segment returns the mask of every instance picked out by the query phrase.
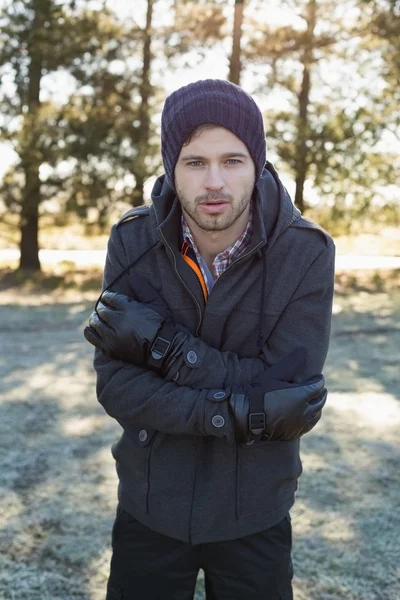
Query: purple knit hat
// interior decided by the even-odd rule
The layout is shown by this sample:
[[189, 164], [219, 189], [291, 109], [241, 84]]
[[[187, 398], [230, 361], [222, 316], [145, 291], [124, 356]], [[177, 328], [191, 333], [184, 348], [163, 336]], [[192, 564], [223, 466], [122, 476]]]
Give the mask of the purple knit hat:
[[251, 96], [238, 86], [225, 80], [216, 80], [208, 79], [195, 82], [180, 88], [167, 97], [162, 114], [161, 127], [161, 147], [163, 162], [168, 183], [174, 189], [174, 171], [183, 143], [194, 129], [203, 124], [214, 124], [228, 129], [241, 139], [247, 147], [255, 165], [256, 181], [260, 178], [266, 161], [266, 149], [265, 136], [262, 116], [259, 108]]

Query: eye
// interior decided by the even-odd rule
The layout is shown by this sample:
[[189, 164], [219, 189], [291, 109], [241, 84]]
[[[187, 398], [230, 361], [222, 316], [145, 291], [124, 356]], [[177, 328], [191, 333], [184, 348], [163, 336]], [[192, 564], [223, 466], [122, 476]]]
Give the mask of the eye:
[[239, 164], [243, 161], [236, 159], [229, 159], [225, 162], [227, 162], [227, 164], [234, 165]]
[[187, 163], [187, 166], [196, 167], [201, 166], [203, 163], [200, 161], [192, 161]]

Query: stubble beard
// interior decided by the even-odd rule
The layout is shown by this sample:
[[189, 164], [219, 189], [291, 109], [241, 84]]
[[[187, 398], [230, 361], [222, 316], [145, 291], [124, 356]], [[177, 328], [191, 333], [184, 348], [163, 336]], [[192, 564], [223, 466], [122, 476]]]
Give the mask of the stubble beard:
[[[209, 232], [213, 232], [224, 231], [230, 228], [242, 215], [250, 203], [253, 191], [253, 186], [245, 191], [235, 207], [232, 195], [216, 194], [211, 194], [197, 197], [193, 202], [188, 200], [179, 188], [177, 188], [177, 195], [182, 208], [201, 230]], [[223, 200], [230, 203], [230, 210], [225, 214], [206, 214], [201, 212], [200, 203], [213, 200]]]

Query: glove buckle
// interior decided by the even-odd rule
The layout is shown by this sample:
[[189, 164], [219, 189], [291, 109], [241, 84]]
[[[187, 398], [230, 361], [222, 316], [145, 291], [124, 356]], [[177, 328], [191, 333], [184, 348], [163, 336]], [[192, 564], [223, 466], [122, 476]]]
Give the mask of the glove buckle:
[[265, 413], [261, 412], [256, 413], [250, 413], [248, 418], [249, 420], [249, 429], [253, 436], [257, 436], [261, 434], [265, 431], [266, 424]]
[[158, 336], [155, 340], [150, 350], [151, 355], [154, 360], [160, 360], [164, 358], [168, 352], [171, 345], [171, 342], [166, 339], [162, 337]]

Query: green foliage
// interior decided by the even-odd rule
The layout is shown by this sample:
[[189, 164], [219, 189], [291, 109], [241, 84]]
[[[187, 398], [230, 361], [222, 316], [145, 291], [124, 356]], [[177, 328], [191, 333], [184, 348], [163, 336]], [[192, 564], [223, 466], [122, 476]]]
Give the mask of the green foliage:
[[185, 59], [187, 54], [196, 49], [197, 58], [199, 62], [208, 50], [214, 46], [216, 42], [223, 40], [226, 35], [226, 17], [224, 11], [224, 2], [212, 2], [201, 0], [196, 2], [191, 0], [178, 0], [174, 1], [175, 9], [174, 21], [172, 25], [163, 28], [158, 32], [163, 39], [163, 45], [165, 56], [168, 60], [168, 68], [173, 68], [181, 59]]
[[[348, 232], [357, 220], [362, 219], [378, 205], [389, 205], [394, 200], [387, 190], [388, 186], [396, 184], [399, 165], [398, 154], [381, 142], [390, 130], [395, 136], [398, 129], [395, 113], [399, 114], [398, 87], [399, 73], [393, 77], [394, 64], [399, 68], [399, 61], [393, 60], [400, 45], [399, 27], [390, 19], [389, 31], [386, 19], [376, 12], [360, 11], [357, 20], [355, 3], [348, 2], [348, 10], [353, 9], [353, 20], [345, 20], [338, 10], [333, 12], [327, 3], [311, 0], [296, 5], [296, 11], [304, 25], [288, 25], [277, 27], [252, 25], [253, 36], [249, 39], [244, 55], [247, 64], [263, 63], [266, 85], [260, 84], [258, 92], [263, 94], [266, 88], [275, 93], [281, 89], [282, 107], [269, 109], [265, 116], [269, 150], [278, 156], [278, 165], [289, 172], [296, 180], [305, 175], [308, 185], [320, 199], [321, 205], [327, 206], [322, 218], [327, 222], [335, 221]], [[310, 32], [310, 7], [315, 9], [314, 29]], [[315, 198], [308, 198], [305, 191], [306, 207], [310, 207]], [[343, 73], [343, 78], [330, 76], [334, 72]], [[393, 210], [387, 210], [386, 217], [393, 218]], [[396, 90], [392, 88], [391, 80], [398, 82]], [[382, 36], [382, 42], [376, 40], [378, 34]], [[349, 80], [349, 72], [355, 73]]]
[[[75, 213], [90, 226], [106, 226], [110, 212], [142, 201], [143, 182], [160, 170], [159, 140], [155, 117], [165, 93], [152, 85], [153, 61], [170, 70], [183, 64], [193, 65], [232, 35], [229, 12], [233, 18], [234, 2], [199, 0], [143, 0], [142, 6], [158, 10], [171, 10], [173, 24], [141, 27], [131, 19], [120, 20], [105, 3], [97, 7], [85, 0], [7, 0], [0, 12], [0, 141], [7, 141], [20, 158], [0, 183], [0, 199], [7, 212], [21, 214], [30, 201], [34, 213], [36, 198], [41, 214], [52, 213], [59, 223], [65, 220], [64, 212]], [[265, 4], [259, 0], [248, 1], [244, 14], [240, 62], [244, 71], [257, 70], [260, 96], [281, 94], [282, 101], [269, 108], [265, 116], [269, 150], [278, 155], [278, 166], [288, 171], [297, 182], [302, 176], [320, 199], [325, 219], [334, 219], [346, 229], [379, 206], [386, 219], [397, 219], [396, 200], [385, 188], [397, 184], [398, 152], [389, 145], [400, 141], [400, 8], [398, 0], [349, 0], [334, 7], [325, 0], [286, 0], [281, 8], [290, 9], [296, 20], [274, 28], [265, 16]], [[48, 92], [47, 83], [55, 75], [70, 83], [63, 99]], [[250, 9], [258, 6], [263, 17], [258, 19]], [[310, 208], [314, 200], [305, 194], [306, 205]], [[343, 77], [329, 77], [334, 72], [343, 73]]]
[[361, 5], [368, 14], [368, 27], [360, 45], [367, 50], [372, 48], [382, 56], [383, 62], [380, 75], [386, 84], [381, 93], [382, 100], [379, 115], [384, 118], [387, 129], [400, 143], [400, 88], [399, 84], [400, 76], [400, 0], [360, 0]]
[[[11, 142], [21, 161], [6, 174], [0, 193], [2, 199], [8, 210], [21, 210], [22, 197], [20, 189], [24, 181], [23, 159], [29, 148], [29, 162], [35, 161], [40, 169], [40, 202], [51, 199], [59, 210], [72, 210], [86, 220], [89, 216], [105, 224], [109, 211], [120, 201], [130, 203], [135, 185], [134, 168], [140, 133], [138, 99], [140, 84], [140, 68], [132, 67], [134, 58], [140, 64], [140, 43], [142, 32], [130, 22], [121, 23], [112, 12], [104, 8], [100, 10], [78, 9], [72, 4], [38, 0], [34, 2], [16, 2], [2, 12], [2, 43], [0, 54], [3, 74], [15, 85], [8, 92], [7, 85], [1, 88], [2, 101], [5, 109], [1, 132], [2, 138]], [[61, 106], [50, 99], [40, 103], [35, 111], [28, 112], [27, 97], [29, 83], [28, 68], [31, 54], [40, 53], [42, 64], [41, 78], [56, 71], [68, 74], [72, 83], [70, 92]], [[148, 161], [143, 166], [145, 178], [154, 173], [160, 164], [155, 158], [157, 146], [153, 141], [156, 132], [151, 128], [148, 143]], [[46, 10], [46, 18], [35, 40], [35, 49], [29, 39], [35, 4]]]

